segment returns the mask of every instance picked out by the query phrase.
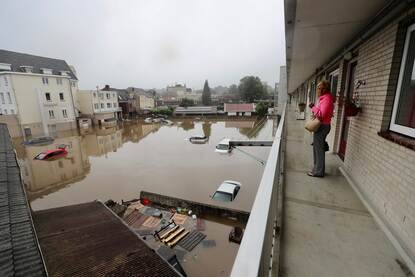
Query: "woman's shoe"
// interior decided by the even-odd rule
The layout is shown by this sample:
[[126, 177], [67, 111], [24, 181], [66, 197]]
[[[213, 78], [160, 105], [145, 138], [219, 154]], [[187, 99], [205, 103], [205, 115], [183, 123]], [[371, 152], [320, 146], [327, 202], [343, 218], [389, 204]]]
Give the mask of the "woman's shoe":
[[312, 172], [307, 172], [307, 175], [311, 177], [320, 177], [321, 178], [325, 176], [316, 175]]

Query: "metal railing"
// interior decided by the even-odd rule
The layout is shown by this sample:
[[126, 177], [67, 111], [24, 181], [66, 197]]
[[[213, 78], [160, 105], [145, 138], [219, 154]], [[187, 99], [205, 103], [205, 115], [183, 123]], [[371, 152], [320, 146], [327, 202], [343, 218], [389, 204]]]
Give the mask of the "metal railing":
[[282, 155], [282, 142], [285, 126], [286, 105], [285, 104], [282, 114], [261, 180], [244, 234], [243, 239], [239, 248], [231, 273], [231, 277], [258, 276], [269, 276], [272, 264], [272, 247], [274, 238], [274, 231], [278, 210], [277, 206], [278, 192], [278, 188], [280, 176], [280, 170]]

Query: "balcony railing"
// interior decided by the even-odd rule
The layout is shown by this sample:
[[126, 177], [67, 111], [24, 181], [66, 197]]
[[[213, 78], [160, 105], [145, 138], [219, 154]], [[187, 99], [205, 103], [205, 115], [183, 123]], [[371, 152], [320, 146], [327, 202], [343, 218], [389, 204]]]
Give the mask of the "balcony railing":
[[232, 277], [255, 276], [269, 276], [272, 263], [272, 248], [276, 223], [278, 208], [277, 202], [278, 198], [278, 189], [281, 171], [280, 170], [282, 155], [282, 139], [284, 135], [286, 106], [285, 104], [282, 114], [268, 158], [258, 190], [255, 199], [238, 253], [233, 266], [231, 274]]

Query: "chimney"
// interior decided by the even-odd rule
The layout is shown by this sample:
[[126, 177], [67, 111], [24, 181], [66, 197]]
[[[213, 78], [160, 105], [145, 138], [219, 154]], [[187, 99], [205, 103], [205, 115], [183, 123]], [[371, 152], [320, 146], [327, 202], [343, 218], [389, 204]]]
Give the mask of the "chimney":
[[108, 90], [110, 89], [110, 86], [109, 85], [105, 85], [105, 88], [103, 89]]

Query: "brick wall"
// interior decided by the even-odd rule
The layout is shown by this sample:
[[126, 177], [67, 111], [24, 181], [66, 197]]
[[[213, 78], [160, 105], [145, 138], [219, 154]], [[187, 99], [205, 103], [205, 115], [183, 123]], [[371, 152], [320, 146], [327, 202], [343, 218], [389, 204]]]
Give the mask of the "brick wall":
[[346, 169], [366, 198], [385, 222], [410, 256], [415, 257], [415, 151], [409, 149], [384, 139], [376, 133], [388, 127], [396, 88], [396, 75], [394, 71], [399, 63], [394, 57], [396, 47], [400, 47], [399, 32], [399, 19], [373, 36], [358, 48], [358, 62], [356, 72], [356, 80], [365, 80], [366, 84], [358, 89], [363, 110], [360, 114], [351, 120], [344, 164]]

